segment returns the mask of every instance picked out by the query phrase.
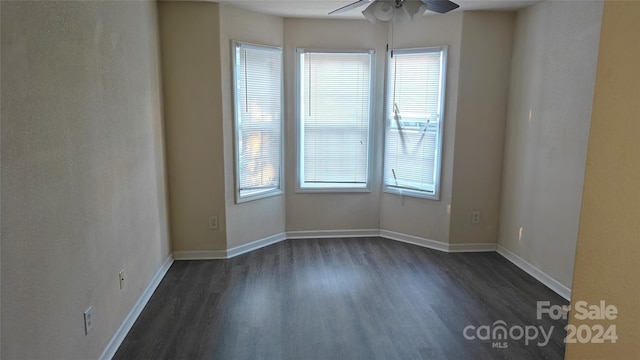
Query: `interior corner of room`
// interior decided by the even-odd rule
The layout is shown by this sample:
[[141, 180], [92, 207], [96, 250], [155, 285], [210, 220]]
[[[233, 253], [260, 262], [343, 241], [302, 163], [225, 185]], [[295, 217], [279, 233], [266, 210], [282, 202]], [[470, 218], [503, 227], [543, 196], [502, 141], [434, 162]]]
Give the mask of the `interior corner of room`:
[[[628, 219], [639, 216], [637, 123], [639, 5], [631, 2], [601, 1], [531, 1], [519, 9], [464, 10], [428, 16], [402, 24], [368, 22], [362, 18], [273, 14], [261, 1], [248, 8], [245, 1], [166, 1], [122, 2], [1, 1], [0, 5], [1, 67], [1, 138], [0, 354], [1, 358], [111, 358], [174, 260], [227, 259], [288, 239], [348, 237], [378, 237], [448, 252], [496, 252], [566, 299], [597, 301], [608, 295], [624, 309], [637, 309], [632, 300], [640, 295], [637, 283], [637, 224]], [[366, 191], [301, 191], [299, 165], [299, 81], [297, 49], [371, 50], [371, 124]], [[446, 48], [441, 154], [437, 200], [385, 190], [384, 120], [393, 112], [386, 106], [389, 49]], [[275, 195], [239, 201], [233, 41], [282, 49], [282, 179]], [[623, 341], [623, 347], [567, 346], [567, 358], [632, 354], [638, 347]], [[619, 320], [619, 330], [638, 337], [637, 314]]]

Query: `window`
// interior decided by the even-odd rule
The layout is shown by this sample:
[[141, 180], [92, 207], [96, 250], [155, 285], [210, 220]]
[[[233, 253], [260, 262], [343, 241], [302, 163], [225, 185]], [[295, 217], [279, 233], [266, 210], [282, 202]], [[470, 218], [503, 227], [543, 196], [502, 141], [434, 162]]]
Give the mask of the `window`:
[[233, 82], [235, 125], [236, 185], [236, 202], [241, 202], [281, 194], [282, 132], [282, 49], [234, 42]]
[[394, 50], [389, 60], [386, 114], [385, 145], [385, 191], [413, 196], [439, 199], [439, 190], [442, 134], [446, 56], [446, 47], [403, 50]]
[[298, 103], [299, 146], [298, 151], [299, 159], [298, 186], [299, 190], [322, 191], [368, 191], [369, 182], [370, 124], [373, 51], [332, 52], [298, 49], [299, 65], [298, 77], [299, 85]]

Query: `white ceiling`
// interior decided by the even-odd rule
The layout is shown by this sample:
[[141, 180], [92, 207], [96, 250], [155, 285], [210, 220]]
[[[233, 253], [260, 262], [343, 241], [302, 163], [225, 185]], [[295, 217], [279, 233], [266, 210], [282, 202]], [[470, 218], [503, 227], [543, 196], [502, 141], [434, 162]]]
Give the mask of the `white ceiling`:
[[[356, 1], [357, 0], [291, 0], [287, 1], [277, 0], [217, 0], [217, 2], [227, 3], [242, 8], [258, 12], [286, 17], [309, 18], [332, 18], [365, 19], [361, 13], [367, 6], [363, 6], [341, 14], [328, 15], [329, 12]], [[461, 6], [457, 11], [464, 10], [514, 10], [526, 7], [542, 1], [543, 0], [452, 0]]]

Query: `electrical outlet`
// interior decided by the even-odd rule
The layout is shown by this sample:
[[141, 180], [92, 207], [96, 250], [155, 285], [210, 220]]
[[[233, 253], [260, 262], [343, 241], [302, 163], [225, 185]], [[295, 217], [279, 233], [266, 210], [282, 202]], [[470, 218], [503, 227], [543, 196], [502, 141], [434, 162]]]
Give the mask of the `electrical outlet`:
[[209, 219], [209, 228], [214, 230], [219, 228], [218, 219], [218, 217], [216, 216], [210, 216]]
[[124, 269], [119, 272], [119, 279], [120, 289], [122, 289], [124, 288], [125, 280], [125, 273]]
[[481, 212], [479, 211], [472, 211], [471, 214], [471, 223], [474, 224], [480, 224], [481, 220]]
[[85, 334], [88, 335], [93, 326], [92, 317], [92, 307], [90, 306], [85, 310], [84, 314], [84, 318]]

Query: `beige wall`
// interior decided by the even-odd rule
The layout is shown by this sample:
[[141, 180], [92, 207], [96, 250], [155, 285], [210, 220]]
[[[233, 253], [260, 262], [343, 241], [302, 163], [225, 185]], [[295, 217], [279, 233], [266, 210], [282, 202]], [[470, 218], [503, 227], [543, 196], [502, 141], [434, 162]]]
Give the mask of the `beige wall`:
[[638, 279], [638, 258], [640, 254], [640, 242], [637, 237], [640, 232], [640, 154], [640, 123], [637, 118], [640, 113], [640, 45], [640, 2], [605, 1], [603, 14], [601, 38], [590, 132], [576, 258], [572, 303], [585, 300], [590, 304], [599, 304], [603, 299], [609, 305], [616, 305], [619, 315], [614, 321], [593, 321], [581, 322], [572, 317], [570, 323], [577, 326], [584, 324], [592, 325], [598, 323], [606, 327], [615, 323], [619, 338], [616, 344], [568, 344], [566, 359], [640, 359], [640, 309], [637, 302], [640, 297], [640, 283]]
[[[480, 12], [463, 12], [457, 119], [456, 117], [454, 161], [449, 241], [451, 243], [496, 243], [497, 239], [504, 143], [504, 136], [513, 34], [515, 16], [513, 12]], [[481, 211], [481, 224], [471, 224], [471, 211]]]
[[229, 248], [285, 232], [285, 204], [284, 195], [235, 204], [235, 178], [233, 97], [232, 92], [232, 60], [231, 41], [234, 40], [258, 44], [283, 47], [283, 18], [261, 14], [225, 5], [220, 5], [220, 44], [222, 91], [223, 126], [224, 142], [224, 158], [227, 246]]
[[[1, 357], [7, 359], [89, 359], [98, 357], [170, 253], [167, 233], [156, 10], [155, 2], [3, 2], [1, 23], [2, 211], [2, 342]], [[89, 336], [84, 334], [83, 313], [89, 305], [93, 308], [93, 328]], [[120, 291], [118, 273], [123, 268], [126, 272], [126, 286]]]
[[375, 132], [373, 145], [375, 150], [372, 160], [373, 170], [371, 193], [319, 194], [299, 193], [295, 192], [297, 164], [296, 147], [297, 140], [296, 115], [296, 66], [295, 49], [299, 47], [317, 49], [375, 49], [377, 67], [375, 83], [374, 121], [382, 122], [382, 98], [384, 83], [385, 48], [387, 31], [385, 24], [373, 25], [363, 20], [284, 19], [286, 119], [286, 230], [291, 231], [357, 229], [379, 229], [379, 206], [381, 179], [381, 165], [380, 160], [382, 143], [380, 132]]
[[[279, 196], [235, 205], [233, 113], [231, 39], [267, 45], [283, 46], [283, 19], [214, 3], [178, 2], [166, 1], [159, 4], [162, 45], [162, 59], [165, 88], [165, 106], [167, 129], [167, 144], [172, 237], [173, 250], [181, 251], [223, 250], [284, 232], [284, 196]], [[219, 217], [219, 230], [208, 229], [208, 219], [212, 214]]]
[[[172, 246], [174, 251], [226, 250], [226, 222], [225, 210], [222, 105], [219, 5], [215, 3], [159, 1], [159, 16], [161, 39], [166, 136]], [[214, 215], [219, 216], [219, 230], [209, 230], [208, 218]]]
[[[285, 19], [285, 72], [287, 99], [287, 163], [286, 230], [384, 229], [444, 242], [450, 242], [450, 230], [456, 234], [455, 242], [496, 243], [505, 114], [512, 37], [513, 13], [480, 12], [426, 17], [421, 20], [394, 27], [393, 43], [386, 24], [372, 25], [365, 21], [292, 19]], [[374, 122], [375, 139], [372, 157], [373, 171], [372, 192], [367, 194], [308, 194], [295, 192], [297, 164], [296, 149], [297, 133], [296, 122], [295, 47], [326, 49], [376, 49], [377, 61]], [[382, 193], [382, 148], [384, 85], [387, 41], [397, 48], [409, 48], [446, 45], [448, 49], [448, 59], [441, 197], [439, 201], [404, 197], [404, 205], [398, 195]], [[455, 176], [458, 194], [454, 223], [450, 222], [449, 213]], [[485, 220], [481, 226], [470, 224], [470, 210], [482, 210]], [[464, 123], [456, 126], [459, 110], [464, 112]], [[461, 58], [465, 53], [464, 78], [460, 76]], [[477, 157], [479, 147], [485, 151], [486, 157]], [[458, 175], [454, 175], [454, 143], [456, 153], [455, 162]], [[468, 49], [461, 49], [463, 38]], [[472, 175], [482, 166], [479, 176]], [[463, 105], [460, 100], [462, 96], [466, 100]]]
[[443, 155], [441, 172], [440, 201], [406, 197], [402, 203], [399, 195], [386, 193], [381, 194], [380, 217], [380, 228], [386, 230], [407, 234], [441, 242], [448, 243], [450, 218], [449, 207], [451, 205], [452, 191], [454, 151], [457, 111], [463, 13], [459, 12], [445, 15], [427, 16], [419, 20], [402, 25], [395, 26], [393, 48], [409, 48], [435, 46], [448, 46], [448, 54], [446, 88], [444, 122]]
[[[172, 236], [175, 250], [201, 250], [230, 248], [285, 231], [357, 229], [382, 229], [448, 242], [450, 228], [456, 233], [456, 242], [495, 242], [496, 235], [504, 114], [513, 15], [508, 13], [462, 13], [429, 17], [395, 28], [396, 35], [392, 40], [386, 24], [372, 25], [366, 21], [350, 20], [285, 19], [238, 9], [228, 5], [163, 2], [160, 6], [163, 41], [163, 65], [165, 70], [170, 192], [172, 201]], [[297, 47], [324, 49], [376, 49], [376, 60], [371, 193], [297, 193], [296, 67], [295, 51]], [[442, 192], [440, 201], [406, 198], [403, 205], [397, 195], [381, 194], [383, 143], [382, 138], [386, 47], [387, 41], [397, 48], [448, 45], [449, 49]], [[231, 60], [230, 43], [233, 39], [284, 47], [285, 75], [285, 187], [286, 195], [239, 204], [234, 204], [233, 105], [231, 91]], [[225, 172], [222, 184], [225, 188], [225, 216], [220, 222], [226, 229], [226, 244], [215, 242], [215, 247], [210, 247], [211, 235], [222, 236], [203, 227], [201, 219], [217, 209], [221, 200], [218, 187], [204, 191], [206, 183], [220, 185], [220, 170]], [[454, 141], [459, 132], [464, 139], [457, 148], [459, 152], [457, 170], [461, 175], [457, 183], [460, 193], [454, 225], [449, 222], [449, 207], [452, 202], [454, 162]], [[464, 92], [468, 105], [458, 105], [458, 96], [463, 19], [468, 22], [465, 40], [468, 45], [464, 82], [469, 89]], [[188, 77], [210, 72], [219, 67], [222, 89], [212, 90], [209, 82], [199, 82], [203, 88], [190, 89]], [[220, 143], [204, 140], [218, 130], [223, 129], [224, 168], [219, 167]], [[483, 210], [485, 222], [480, 226], [470, 226], [469, 210]], [[481, 114], [482, 122], [490, 123], [481, 139], [474, 137], [477, 114]], [[200, 43], [213, 44], [216, 31], [219, 35], [220, 54], [207, 47], [201, 49]], [[456, 114], [458, 107], [465, 112], [465, 126], [456, 127]], [[196, 100], [201, 93], [210, 93], [215, 98], [207, 103]], [[479, 165], [483, 166], [482, 176], [472, 183], [471, 176]], [[478, 147], [483, 147], [488, 155], [479, 161], [476, 157]], [[475, 51], [482, 53], [482, 62], [477, 62]], [[214, 105], [219, 99], [222, 119]], [[464, 195], [470, 192], [479, 194], [468, 200]], [[195, 114], [194, 100], [202, 105]], [[483, 76], [474, 75], [477, 69], [484, 70]], [[205, 19], [219, 18], [218, 28], [214, 22]]]
[[568, 288], [571, 284], [588, 135], [599, 37], [602, 2], [545, 2], [518, 12], [517, 16], [511, 74], [505, 149], [499, 237], [499, 245], [516, 254]]

